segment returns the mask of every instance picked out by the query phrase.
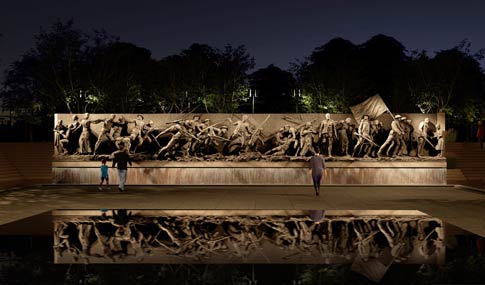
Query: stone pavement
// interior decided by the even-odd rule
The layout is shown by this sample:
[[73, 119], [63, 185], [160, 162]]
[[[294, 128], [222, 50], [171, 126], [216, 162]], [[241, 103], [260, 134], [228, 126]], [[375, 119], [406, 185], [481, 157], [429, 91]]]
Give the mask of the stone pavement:
[[112, 185], [110, 190], [101, 192], [94, 186], [37, 185], [20, 189], [0, 192], [0, 225], [55, 209], [118, 209], [122, 208], [131, 209], [288, 209], [379, 210], [418, 210], [479, 235], [485, 237], [485, 193], [456, 186], [350, 186], [326, 185], [319, 197], [315, 196], [312, 188], [308, 186], [188, 186], [128, 186], [122, 194]]

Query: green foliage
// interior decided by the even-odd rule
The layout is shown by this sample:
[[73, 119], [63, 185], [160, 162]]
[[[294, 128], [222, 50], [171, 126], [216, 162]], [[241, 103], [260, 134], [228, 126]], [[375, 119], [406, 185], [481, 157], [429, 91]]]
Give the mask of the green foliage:
[[[0, 44], [2, 44], [3, 33], [2, 35], [0, 32]], [[2, 60], [0, 56], [0, 67], [2, 64]]]
[[292, 96], [295, 91], [295, 80], [293, 76], [290, 72], [282, 70], [274, 65], [269, 65], [268, 67], [259, 69], [250, 75], [250, 86], [253, 91], [257, 93], [257, 97], [255, 99], [255, 110], [259, 113], [281, 113], [294, 112], [295, 98]]
[[[393, 98], [401, 96], [400, 82], [402, 65], [406, 58], [404, 54], [404, 47], [395, 39], [381, 35], [377, 35], [361, 45], [355, 45], [349, 41], [339, 38], [333, 39], [321, 47], [317, 47], [303, 62], [293, 64], [293, 70], [306, 95], [312, 98], [304, 98], [305, 110], [316, 112], [327, 112], [342, 113], [349, 112], [349, 106], [355, 105], [376, 94], [381, 94], [384, 100], [389, 104], [394, 103]], [[393, 104], [401, 109], [403, 104]]]
[[445, 138], [445, 143], [452, 143], [457, 141], [457, 135], [458, 135], [456, 130], [454, 129], [450, 129], [446, 131]]
[[0, 94], [3, 100], [4, 109], [11, 110], [27, 123], [37, 125], [51, 119], [51, 115], [56, 112], [75, 112], [80, 113], [88, 110], [87, 105], [95, 102], [92, 97], [88, 96], [87, 90], [89, 85], [86, 78], [91, 67], [87, 64], [90, 53], [90, 43], [95, 37], [88, 36], [84, 32], [74, 29], [72, 21], [62, 22], [57, 20], [49, 30], [42, 29], [35, 37], [35, 46], [14, 63], [6, 75], [4, 89]]
[[154, 60], [148, 50], [129, 43], [120, 42], [118, 38], [107, 35], [105, 31], [95, 31], [91, 34], [75, 29], [72, 21], [63, 22], [58, 20], [48, 30], [42, 29], [35, 37], [35, 46], [15, 62], [7, 74], [4, 89], [0, 94], [4, 109], [14, 111], [21, 119], [30, 124], [52, 123], [45, 121], [46, 115], [58, 112], [80, 113], [89, 112], [121, 113], [158, 112], [235, 112], [244, 98], [243, 91], [247, 83], [247, 72], [254, 67], [254, 60], [243, 46], [233, 47], [229, 44], [222, 50], [200, 44], [194, 44], [177, 55], [167, 57], [159, 61]]
[[158, 105], [161, 112], [222, 112], [229, 113], [236, 112], [244, 99], [247, 82], [247, 72], [254, 67], [254, 59], [249, 55], [244, 46], [239, 46], [235, 48], [230, 45], [221, 50], [203, 44], [194, 44], [178, 55], [166, 57], [159, 62], [158, 87]]
[[319, 284], [326, 285], [349, 284], [349, 267], [346, 265], [307, 265], [301, 272], [298, 278], [302, 285]]
[[[247, 109], [253, 101], [248, 101], [248, 89], [257, 90], [259, 96], [255, 100], [257, 112], [282, 113], [286, 112], [337, 113], [348, 113], [350, 106], [357, 104], [378, 93], [393, 112], [420, 112], [424, 113], [445, 112], [449, 126], [475, 122], [485, 111], [485, 74], [480, 64], [485, 56], [485, 48], [474, 53], [470, 51], [471, 43], [466, 39], [455, 47], [437, 52], [432, 56], [423, 51], [406, 52], [405, 47], [396, 39], [383, 35], [377, 35], [359, 45], [341, 38], [335, 38], [316, 48], [303, 60], [292, 64], [291, 73], [272, 65], [248, 75], [255, 65], [254, 59], [244, 47], [228, 45], [221, 49], [202, 44], [193, 44], [179, 53], [159, 60], [153, 59], [150, 51], [130, 43], [123, 42], [103, 31], [88, 33], [75, 28], [72, 21], [57, 21], [47, 29], [43, 29], [34, 37], [35, 45], [22, 55], [7, 71], [0, 94], [3, 109], [14, 113], [29, 126], [51, 125], [52, 113], [75, 113], [94, 112], [103, 113], [216, 112], [232, 113]], [[295, 95], [296, 90], [301, 90], [301, 97]]]
[[301, 101], [300, 101], [304, 112], [309, 113], [315, 113], [319, 112], [317, 107], [319, 106], [314, 102], [314, 99], [315, 97], [311, 95], [308, 95], [304, 93], [301, 98]]
[[238, 110], [242, 102], [244, 102], [247, 98], [247, 90], [244, 86], [240, 86], [239, 90], [235, 90], [232, 94], [228, 94], [222, 95], [218, 93], [210, 93], [205, 95], [201, 100], [202, 103], [206, 112], [223, 113], [234, 113], [238, 112]]
[[477, 120], [477, 117], [484, 108], [484, 104], [483, 99], [485, 95], [484, 75], [479, 63], [481, 53], [473, 54], [470, 51], [471, 43], [465, 40], [452, 49], [439, 51], [433, 58], [428, 57], [425, 52], [414, 52], [408, 64], [410, 74], [408, 76], [408, 86], [411, 96], [415, 103], [423, 113], [443, 112], [447, 115], [447, 119], [454, 124], [462, 122], [473, 122]]
[[444, 112], [452, 125], [475, 122], [485, 110], [485, 75], [479, 63], [485, 53], [483, 49], [473, 55], [470, 50], [470, 44], [466, 39], [454, 48], [437, 52], [434, 57], [430, 57], [423, 51], [414, 51], [406, 55], [404, 46], [394, 39], [383, 35], [379, 35], [360, 45], [356, 45], [346, 40], [339, 38], [332, 39], [324, 45], [315, 49], [304, 61], [292, 65], [299, 85], [302, 86], [304, 95], [301, 99], [303, 110], [307, 112], [331, 112], [342, 113], [349, 112], [348, 107], [361, 102], [371, 96], [379, 93], [392, 112], [418, 112], [427, 113]]
[[480, 120], [480, 106], [474, 103], [468, 101], [467, 103], [466, 101], [463, 107], [463, 112], [467, 122], [471, 123], [476, 122], [479, 118]]

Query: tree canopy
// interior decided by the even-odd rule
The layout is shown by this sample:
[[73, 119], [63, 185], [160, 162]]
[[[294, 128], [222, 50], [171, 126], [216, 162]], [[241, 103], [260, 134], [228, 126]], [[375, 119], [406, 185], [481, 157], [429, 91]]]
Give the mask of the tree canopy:
[[466, 39], [451, 49], [438, 51], [433, 57], [422, 51], [407, 51], [403, 45], [394, 38], [379, 34], [359, 46], [341, 38], [336, 38], [317, 48], [302, 61], [293, 64], [293, 70], [300, 86], [304, 89], [303, 104], [305, 109], [310, 112], [349, 112], [348, 107], [358, 103], [376, 94], [380, 94], [390, 109], [396, 112], [445, 112], [451, 121], [467, 120], [472, 122], [480, 117], [485, 111], [485, 75], [480, 63], [485, 53], [483, 49], [472, 55], [470, 49], [470, 44]]
[[393, 112], [445, 112], [450, 122], [473, 121], [479, 119], [485, 111], [485, 74], [481, 64], [485, 54], [484, 48], [473, 54], [470, 49], [471, 43], [466, 40], [449, 49], [441, 50], [432, 54], [425, 51], [408, 51], [402, 43], [387, 35], [376, 35], [360, 45], [337, 37], [317, 47], [301, 60], [291, 64], [290, 71], [271, 65], [254, 71], [255, 61], [245, 46], [226, 45], [222, 49], [199, 43], [195, 43], [175, 54], [156, 60], [148, 49], [123, 41], [101, 30], [88, 33], [76, 28], [72, 21], [57, 21], [47, 29], [41, 29], [35, 37], [35, 44], [7, 69], [0, 94], [3, 109], [13, 111], [19, 119], [30, 125], [52, 125], [52, 114], [63, 112], [73, 113], [94, 112], [102, 113], [219, 112], [250, 112], [252, 103], [248, 100], [249, 90], [255, 90], [259, 96], [255, 100], [256, 112], [286, 113], [291, 112], [349, 112], [349, 107], [379, 93]]
[[244, 46], [236, 46], [226, 45], [222, 50], [203, 44], [194, 44], [177, 54], [158, 60], [154, 59], [149, 50], [120, 40], [101, 31], [86, 33], [75, 28], [72, 21], [57, 21], [48, 29], [42, 29], [35, 37], [35, 46], [27, 52], [8, 69], [1, 94], [3, 108], [14, 111], [19, 118], [31, 124], [49, 123], [51, 115], [57, 112], [82, 113], [87, 112], [123, 113], [156, 112], [237, 112], [240, 104], [245, 98], [249, 70], [254, 69], [254, 60]]

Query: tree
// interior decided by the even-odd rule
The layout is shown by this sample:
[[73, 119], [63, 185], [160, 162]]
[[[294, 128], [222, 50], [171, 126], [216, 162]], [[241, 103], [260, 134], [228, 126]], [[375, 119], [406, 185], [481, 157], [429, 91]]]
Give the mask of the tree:
[[237, 111], [240, 105], [247, 97], [247, 86], [248, 72], [255, 66], [254, 58], [247, 52], [246, 47], [242, 45], [235, 48], [230, 45], [226, 45], [223, 51], [219, 53], [215, 78], [216, 90], [204, 98], [204, 105], [206, 106], [206, 110], [213, 112], [233, 113]]
[[294, 101], [292, 95], [295, 88], [295, 80], [293, 76], [290, 72], [284, 71], [277, 67], [271, 64], [268, 67], [257, 70], [250, 77], [250, 88], [256, 90], [257, 94], [255, 110], [259, 113], [279, 113], [294, 112], [295, 108]]
[[383, 99], [394, 112], [404, 112], [409, 107], [406, 103], [405, 97], [409, 98], [403, 79], [403, 75], [405, 64], [408, 59], [406, 55], [406, 48], [399, 42], [395, 38], [380, 34], [373, 37], [359, 46], [359, 58], [362, 62], [362, 72], [359, 74], [365, 83], [365, 93], [367, 97], [377, 94], [380, 94]]
[[183, 65], [184, 69], [183, 72], [186, 88], [185, 92], [187, 97], [190, 92], [190, 99], [189, 104], [192, 103], [198, 104], [192, 108], [202, 110], [204, 98], [214, 90], [215, 82], [215, 76], [219, 54], [219, 50], [204, 44], [193, 44], [187, 49], [182, 51], [181, 55], [183, 60]]
[[60, 98], [65, 105], [66, 109], [70, 112], [74, 111], [81, 112], [85, 111], [84, 104], [80, 95], [80, 91], [82, 88], [82, 77], [85, 72], [84, 66], [85, 46], [88, 41], [88, 37], [81, 31], [73, 28], [73, 22], [69, 21], [65, 23], [58, 21], [52, 25], [52, 31], [47, 31], [43, 29], [35, 38], [35, 48], [30, 51], [27, 56], [30, 60], [17, 62], [19, 64], [11, 71], [15, 72], [21, 70], [27, 72], [25, 79], [30, 79], [34, 81], [35, 89], [30, 90], [33, 96], [38, 98], [39, 108], [46, 109], [47, 113], [54, 113]]
[[186, 92], [187, 87], [184, 85], [185, 83], [183, 76], [183, 68], [182, 66], [183, 62], [182, 57], [178, 55], [168, 56], [157, 63], [157, 77], [160, 83], [157, 94], [158, 100], [158, 107], [161, 112], [187, 112], [189, 108], [188, 105], [188, 92]]
[[303, 89], [303, 103], [304, 109], [308, 112], [347, 112], [349, 105], [362, 98], [364, 85], [361, 78], [361, 71], [360, 60], [358, 56], [358, 47], [349, 41], [339, 38], [335, 38], [324, 45], [316, 48], [308, 58], [304, 61], [293, 65], [293, 69], [299, 82]]
[[83, 103], [80, 94], [82, 77], [86, 72], [83, 65], [85, 46], [88, 40], [83, 32], [73, 29], [73, 22], [69, 21], [65, 23], [58, 21], [52, 27], [51, 31], [41, 30], [39, 34], [35, 36], [35, 46], [14, 63], [6, 75], [5, 82], [5, 88], [1, 95], [5, 107], [15, 112], [17, 116], [29, 125], [39, 125], [44, 121], [51, 120], [53, 113], [66, 111], [70, 112], [75, 111], [81, 112]]
[[217, 55], [217, 50], [207, 45], [197, 44], [193, 44], [187, 49], [182, 51], [179, 55], [170, 56], [161, 60], [158, 67], [159, 69], [158, 77], [163, 83], [159, 96], [161, 109], [171, 112], [191, 112], [203, 110], [203, 98], [210, 93], [210, 89], [214, 84], [214, 74], [216, 69]]
[[5, 91], [1, 93], [5, 104], [12, 108], [24, 119], [34, 124], [45, 117], [37, 114], [51, 115], [56, 112], [80, 113], [101, 111], [108, 112], [134, 112], [153, 111], [152, 102], [144, 97], [152, 94], [144, 86], [152, 82], [152, 77], [155, 61], [151, 59], [151, 53], [147, 50], [128, 43], [119, 42], [118, 38], [107, 35], [105, 31], [96, 31], [92, 34], [87, 34], [79, 30], [73, 29], [73, 21], [62, 22], [57, 20], [49, 31], [42, 29], [35, 37], [35, 46], [15, 62], [7, 74], [5, 82]]
[[428, 57], [424, 52], [419, 53], [415, 52], [410, 63], [414, 76], [409, 76], [408, 83], [410, 93], [416, 104], [423, 113], [434, 112], [444, 112], [452, 118], [460, 120], [466, 119], [471, 122], [476, 120], [481, 108], [483, 108], [483, 100], [485, 92], [484, 83], [484, 74], [479, 62], [480, 54], [471, 54], [470, 49], [470, 43], [465, 40], [452, 49], [439, 51], [433, 58]]
[[[2, 40], [3, 36], [4, 35], [0, 33], [0, 42]], [[0, 58], [0, 67], [2, 63], [2, 61], [1, 56]]]
[[254, 67], [254, 60], [243, 45], [235, 48], [228, 44], [223, 51], [203, 44], [194, 44], [179, 54], [164, 58], [158, 64], [158, 78], [160, 83], [158, 95], [159, 106], [162, 112], [191, 112], [195, 111], [210, 112], [235, 112], [244, 97], [248, 70]]
[[152, 94], [154, 79], [154, 74], [156, 66], [156, 61], [151, 58], [151, 52], [146, 49], [138, 47], [130, 43], [120, 42], [110, 42], [101, 44], [91, 48], [88, 58], [88, 65], [91, 72], [88, 73], [86, 84], [87, 103], [92, 104], [92, 111], [132, 113], [145, 112], [152, 112], [156, 111]]

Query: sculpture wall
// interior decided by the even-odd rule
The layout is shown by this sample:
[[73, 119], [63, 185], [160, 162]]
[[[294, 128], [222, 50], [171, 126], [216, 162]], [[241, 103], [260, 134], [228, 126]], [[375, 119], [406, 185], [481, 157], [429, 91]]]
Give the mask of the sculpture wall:
[[[306, 172], [308, 161], [317, 148], [325, 155], [330, 178], [324, 182], [328, 184], [412, 184], [416, 185], [431, 184], [446, 184], [446, 159], [434, 148], [439, 139], [433, 137], [438, 122], [444, 129], [444, 114], [400, 114], [407, 118], [394, 120], [409, 124], [411, 131], [407, 142], [400, 141], [402, 148], [393, 142], [383, 147], [384, 142], [389, 136], [389, 128], [394, 119], [388, 113], [379, 117], [380, 135], [369, 135], [363, 138], [357, 124], [350, 114], [331, 114], [330, 118], [335, 134], [331, 139], [324, 134], [326, 114], [140, 114], [115, 114], [90, 114], [87, 120], [82, 121], [85, 114], [74, 115], [79, 118], [78, 136], [66, 136], [74, 114], [55, 114], [56, 153], [53, 164], [53, 182], [57, 184], [98, 184], [100, 160], [110, 160], [114, 152], [122, 150], [128, 151], [134, 162], [128, 177], [128, 184], [149, 184], [280, 185], [309, 185]], [[341, 145], [342, 125], [347, 118], [351, 118], [346, 124], [353, 127], [344, 132], [350, 141], [346, 152]], [[429, 119], [429, 135], [425, 142], [420, 133], [420, 126], [425, 118]], [[88, 139], [83, 142], [80, 134], [89, 120]], [[120, 117], [124, 117], [124, 133], [120, 132], [116, 124]], [[111, 168], [111, 181], [115, 184], [117, 179], [115, 170]]]
[[[177, 158], [205, 154], [221, 153], [225, 156], [245, 152], [266, 152], [283, 143], [274, 141], [279, 132], [284, 140], [290, 134], [290, 130], [282, 130], [285, 126], [295, 128], [296, 135], [295, 140], [299, 141], [300, 145], [291, 147], [283, 154], [294, 156], [309, 156], [313, 153], [309, 151], [303, 155], [297, 151], [302, 145], [301, 132], [306, 122], [311, 122], [311, 128], [314, 132], [312, 147], [319, 146], [323, 154], [330, 156], [327, 148], [328, 142], [321, 136], [321, 125], [325, 118], [325, 114], [247, 114], [247, 125], [249, 129], [245, 143], [253, 143], [252, 148], [238, 147], [241, 143], [234, 140], [243, 135], [241, 131], [236, 135], [238, 124], [245, 114], [142, 114], [138, 138], [134, 138], [133, 132], [137, 125], [137, 114], [116, 114], [112, 121], [107, 138], [99, 142], [100, 146], [96, 148], [96, 142], [103, 131], [104, 121], [112, 116], [111, 114], [90, 114], [88, 119], [89, 123], [89, 142], [84, 142], [89, 146], [87, 151], [79, 137], [85, 127], [82, 122], [85, 114], [56, 114], [54, 130], [59, 128], [59, 120], [63, 120], [61, 125], [65, 127], [64, 134], [55, 139], [56, 154], [66, 153], [65, 157], [56, 155], [54, 160], [68, 160], [71, 155], [109, 154], [118, 149], [113, 143], [114, 129], [121, 117], [127, 123], [124, 132], [117, 140], [124, 136], [129, 143], [131, 152], [150, 152], [152, 157], [145, 156], [143, 159], [155, 159], [164, 160], [164, 156], [153, 157], [156, 153], [170, 142], [170, 138], [179, 131], [176, 127], [180, 126], [184, 128], [181, 137], [177, 139], [177, 145], [165, 151], [180, 152], [168, 156], [165, 152], [165, 157]], [[337, 157], [346, 155], [340, 149], [340, 130], [343, 124], [353, 127], [347, 133], [351, 148], [356, 145], [359, 135], [359, 122], [355, 121], [351, 114], [331, 114], [330, 119], [334, 124], [333, 149], [331, 155]], [[401, 114], [406, 120], [397, 120], [404, 124], [410, 126], [412, 136], [417, 139], [420, 135], [420, 123], [429, 118], [432, 134], [436, 134], [436, 124], [440, 125], [442, 130], [445, 130], [444, 114]], [[381, 132], [378, 137], [370, 138], [379, 145], [383, 143], [389, 132], [393, 118], [390, 114], [384, 114], [379, 117]], [[79, 119], [77, 134], [70, 133], [70, 137], [66, 138], [74, 115]], [[206, 135], [210, 135], [211, 150], [205, 150], [197, 155], [197, 149], [207, 142]], [[189, 139], [193, 140], [187, 154], [183, 154], [182, 146]], [[223, 149], [223, 144], [236, 146], [234, 150]], [[204, 130], [206, 136], [198, 140], [200, 129]], [[202, 125], [198, 130], [194, 127], [190, 129], [190, 123]], [[73, 160], [94, 160], [87, 156], [83, 158], [77, 157]], [[432, 141], [427, 148], [432, 149], [437, 141]], [[65, 145], [65, 151], [60, 151], [59, 145]], [[220, 130], [226, 126], [225, 133], [221, 135]], [[142, 145], [135, 147], [138, 143], [143, 140]], [[353, 149], [349, 149], [347, 153], [352, 154]], [[353, 157], [362, 157], [362, 150], [360, 154]], [[193, 123], [197, 115], [200, 119]], [[431, 157], [437, 154], [431, 152]], [[364, 143], [371, 143], [367, 139]], [[145, 135], [149, 131], [151, 135]], [[60, 142], [64, 137], [64, 143]]]

